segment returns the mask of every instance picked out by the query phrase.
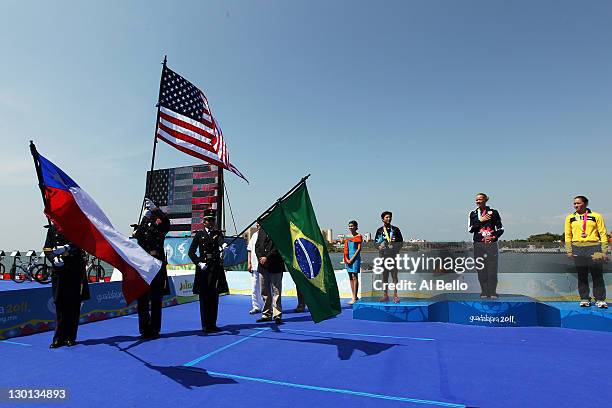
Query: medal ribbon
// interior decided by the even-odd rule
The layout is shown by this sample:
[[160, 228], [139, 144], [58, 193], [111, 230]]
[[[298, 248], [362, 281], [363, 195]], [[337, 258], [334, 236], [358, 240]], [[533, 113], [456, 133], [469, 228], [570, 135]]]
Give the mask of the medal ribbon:
[[[383, 226], [383, 230], [385, 237], [385, 239], [389, 242], [391, 242], [391, 238], [388, 231], [387, 230], [385, 226]], [[391, 233], [392, 235], [392, 230]]]
[[586, 210], [583, 216], [582, 233], [582, 237], [585, 238], [586, 238], [587, 234], [586, 235], [587, 222], [588, 218]]
[[482, 221], [482, 219], [486, 214], [487, 213], [486, 206], [481, 212], [479, 209], [479, 221]]

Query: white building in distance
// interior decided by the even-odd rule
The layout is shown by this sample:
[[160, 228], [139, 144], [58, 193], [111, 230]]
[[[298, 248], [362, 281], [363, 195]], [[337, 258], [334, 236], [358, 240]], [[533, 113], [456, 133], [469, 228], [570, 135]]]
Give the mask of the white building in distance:
[[322, 234], [324, 238], [328, 243], [332, 243], [333, 241], [333, 234], [332, 229], [326, 229], [322, 228], [321, 231]]

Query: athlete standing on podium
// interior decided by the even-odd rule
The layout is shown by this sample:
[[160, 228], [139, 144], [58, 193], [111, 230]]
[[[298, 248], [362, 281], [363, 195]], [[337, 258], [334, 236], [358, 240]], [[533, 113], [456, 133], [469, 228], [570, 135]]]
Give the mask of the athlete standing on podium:
[[587, 207], [589, 200], [584, 196], [575, 196], [573, 204], [575, 212], [566, 216], [565, 227], [565, 240], [567, 256], [574, 261], [578, 276], [578, 287], [581, 307], [589, 307], [591, 302], [588, 278], [589, 272], [592, 276], [593, 284], [593, 294], [598, 308], [607, 308], [605, 283], [603, 276], [603, 263], [607, 261], [608, 239], [603, 217], [598, 213], [592, 211]]
[[478, 270], [478, 278], [481, 288], [480, 298], [486, 298], [497, 299], [498, 295], [496, 291], [498, 280], [498, 239], [504, 232], [501, 218], [498, 211], [486, 205], [489, 199], [487, 195], [483, 193], [477, 193], [475, 200], [477, 208], [469, 213], [468, 231], [473, 234], [474, 248], [474, 259], [481, 258], [485, 267]]
[[[399, 228], [395, 226], [391, 225], [392, 219], [392, 211], [383, 211], [380, 216], [384, 225], [376, 230], [375, 241], [379, 246], [379, 257], [384, 259], [395, 258], [399, 253], [403, 245], [403, 237]], [[382, 263], [385, 265], [383, 272], [383, 296], [378, 300], [382, 302], [388, 302], [389, 298], [388, 291], [389, 275], [391, 275], [394, 284], [398, 285], [398, 267], [394, 260], [392, 268], [386, 268], [386, 262]], [[394, 285], [394, 290], [393, 303], [400, 303], [398, 295], [397, 287]]]

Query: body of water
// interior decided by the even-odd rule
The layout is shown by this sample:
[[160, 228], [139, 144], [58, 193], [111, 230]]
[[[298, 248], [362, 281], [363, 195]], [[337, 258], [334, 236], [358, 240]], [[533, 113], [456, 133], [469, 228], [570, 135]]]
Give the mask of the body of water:
[[[575, 272], [573, 261], [567, 258], [565, 253], [513, 253], [505, 252], [499, 254], [499, 273], [560, 273]], [[362, 270], [371, 270], [374, 263], [374, 258], [379, 256], [377, 252], [362, 252]], [[343, 253], [329, 253], [334, 269], [343, 269]], [[424, 253], [420, 252], [401, 252], [400, 255], [406, 254], [411, 257], [419, 257]], [[473, 253], [469, 252], [456, 253], [452, 256], [469, 257], [473, 257]], [[607, 262], [604, 267], [605, 272], [612, 273], [612, 262]], [[426, 253], [425, 256], [437, 256], [437, 253]], [[447, 255], [440, 255], [443, 257]]]

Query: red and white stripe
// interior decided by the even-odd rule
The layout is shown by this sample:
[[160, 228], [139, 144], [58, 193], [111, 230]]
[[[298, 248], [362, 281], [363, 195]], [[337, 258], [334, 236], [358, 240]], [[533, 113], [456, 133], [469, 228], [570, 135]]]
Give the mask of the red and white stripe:
[[157, 138], [169, 144], [178, 150], [209, 163], [216, 165], [231, 171], [240, 177], [247, 180], [238, 169], [230, 163], [228, 150], [219, 125], [212, 115], [208, 102], [205, 96], [201, 94], [205, 107], [203, 111], [203, 117], [201, 121], [195, 120], [164, 107], [160, 107], [160, 112], [157, 130]]

